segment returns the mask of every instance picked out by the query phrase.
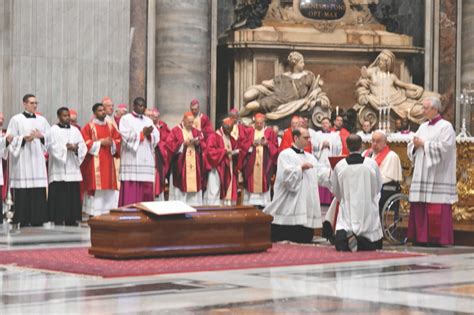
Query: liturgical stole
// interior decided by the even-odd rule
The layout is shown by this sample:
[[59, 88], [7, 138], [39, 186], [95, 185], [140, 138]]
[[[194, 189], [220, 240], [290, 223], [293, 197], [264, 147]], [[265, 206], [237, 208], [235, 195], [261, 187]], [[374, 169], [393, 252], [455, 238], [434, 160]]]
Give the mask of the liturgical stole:
[[[255, 158], [255, 162], [253, 168], [253, 193], [262, 193], [263, 181], [263, 153], [264, 147], [260, 144], [255, 147], [256, 152]], [[264, 136], [264, 129], [260, 130], [255, 129], [254, 134], [254, 141], [256, 140], [261, 141]]]
[[[233, 172], [233, 162], [232, 155], [230, 156], [228, 156], [230, 169], [231, 180], [225, 196], [225, 200], [232, 200], [232, 179], [234, 175]], [[224, 134], [222, 134], [222, 138], [224, 143], [224, 145], [227, 151], [232, 151], [232, 147], [230, 138]]]
[[[188, 144], [185, 157], [186, 177], [186, 192], [197, 192], [196, 164], [196, 153], [195, 149], [194, 144]], [[192, 129], [190, 132], [185, 128], [181, 128], [183, 137], [183, 142], [189, 140], [193, 139]]]

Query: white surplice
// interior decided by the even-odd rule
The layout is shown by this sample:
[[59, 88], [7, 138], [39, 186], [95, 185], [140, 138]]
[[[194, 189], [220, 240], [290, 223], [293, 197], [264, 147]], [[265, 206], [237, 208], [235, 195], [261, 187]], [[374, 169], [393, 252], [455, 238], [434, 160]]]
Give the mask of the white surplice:
[[171, 172], [170, 176], [169, 185], [169, 200], [174, 200], [181, 201], [189, 205], [194, 206], [199, 206], [203, 205], [203, 197], [202, 190], [201, 190], [197, 192], [184, 192], [182, 191], [178, 188], [174, 186], [173, 181], [173, 176]]
[[[38, 115], [34, 118], [28, 118], [22, 113], [12, 116], [7, 129], [7, 134], [14, 137], [8, 148], [10, 155], [10, 188], [34, 188], [47, 187], [48, 183], [45, 156], [48, 144], [48, 133], [50, 126], [44, 117]], [[22, 145], [24, 138], [36, 129], [41, 132], [44, 137], [44, 145], [39, 138], [30, 142], [26, 142]]]
[[[120, 172], [120, 181], [127, 181], [150, 182], [155, 182], [155, 148], [161, 139], [159, 133], [151, 119], [143, 115], [140, 118], [135, 116], [136, 114], [128, 113], [121, 118], [119, 130], [122, 137], [121, 149]], [[147, 138], [140, 142], [141, 135], [143, 128], [153, 126], [153, 130], [149, 141]]]
[[[390, 151], [386, 156], [379, 167], [382, 179], [382, 183], [385, 184], [392, 181], [400, 182], [403, 180], [402, 175], [402, 169], [400, 160], [398, 155], [394, 151]], [[373, 154], [368, 156], [374, 160], [378, 155]], [[365, 156], [365, 150], [362, 155]]]
[[220, 180], [218, 172], [216, 168], [212, 168], [209, 172], [208, 177], [206, 190], [203, 195], [203, 204], [208, 205], [221, 205], [220, 192]]
[[424, 140], [424, 146], [419, 148], [415, 152], [413, 141], [410, 141], [407, 147], [408, 156], [413, 163], [414, 167], [409, 197], [410, 202], [440, 203], [445, 204], [453, 204], [458, 200], [456, 184], [456, 138], [454, 129], [450, 122], [442, 119], [433, 125], [429, 125], [429, 121], [421, 124], [415, 136]]
[[6, 137], [0, 134], [0, 186], [2, 186], [4, 185], [3, 174], [3, 170], [2, 159], [7, 157], [6, 154], [8, 151], [4, 150], [6, 149]]
[[376, 162], [369, 158], [364, 158], [363, 163], [355, 164], [348, 164], [346, 159], [340, 161], [336, 166], [332, 175], [332, 185], [334, 197], [340, 202], [336, 225], [336, 230], [344, 230], [347, 232], [352, 232], [357, 236], [361, 236], [366, 238], [373, 242], [380, 240], [383, 236], [379, 215], [379, 209], [378, 205], [382, 183], [381, 176]]
[[[293, 148], [289, 148], [282, 151], [278, 158], [276, 179], [274, 186], [274, 196], [272, 201], [263, 211], [268, 214], [273, 216], [273, 224], [284, 225], [301, 225], [310, 228], [317, 228], [322, 226], [320, 204], [318, 188], [318, 183], [327, 185], [329, 178], [329, 168], [322, 166], [313, 155], [306, 152], [300, 153], [296, 153]], [[311, 163], [314, 167], [303, 171], [301, 167], [302, 163]]]
[[[61, 128], [57, 125], [53, 125], [50, 130], [48, 138], [50, 142], [48, 146], [49, 159], [48, 164], [48, 177], [49, 183], [56, 181], [73, 182], [78, 182], [82, 181], [82, 176], [80, 166], [87, 153], [87, 147], [80, 131], [72, 125], [70, 128]], [[67, 150], [66, 145], [67, 143], [72, 144], [78, 144], [78, 148], [77, 155], [74, 151]]]
[[356, 133], [356, 134], [360, 136], [363, 142], [371, 142], [372, 138], [372, 132], [368, 133], [366, 133], [362, 130], [361, 130]]
[[[315, 132], [314, 141], [312, 137], [311, 140], [313, 148], [313, 153], [318, 160], [322, 163], [328, 163], [328, 157], [337, 156], [341, 154], [342, 150], [342, 144], [340, 136], [335, 132], [327, 132], [327, 133], [320, 131]], [[329, 143], [329, 148], [323, 148], [323, 142], [326, 141]]]

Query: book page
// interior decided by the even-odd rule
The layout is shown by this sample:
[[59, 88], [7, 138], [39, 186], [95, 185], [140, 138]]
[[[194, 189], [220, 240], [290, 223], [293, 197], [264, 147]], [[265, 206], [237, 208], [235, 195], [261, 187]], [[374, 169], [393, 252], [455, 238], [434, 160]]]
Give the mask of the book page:
[[134, 204], [133, 206], [141, 210], [153, 213], [157, 215], [167, 215], [180, 214], [196, 212], [198, 211], [195, 208], [191, 207], [185, 203], [181, 201], [155, 201], [153, 202], [143, 202]]

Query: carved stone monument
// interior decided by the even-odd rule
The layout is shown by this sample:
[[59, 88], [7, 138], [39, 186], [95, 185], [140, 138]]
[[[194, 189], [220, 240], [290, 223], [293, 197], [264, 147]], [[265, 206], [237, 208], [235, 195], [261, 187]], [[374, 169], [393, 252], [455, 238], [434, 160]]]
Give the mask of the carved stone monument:
[[330, 115], [330, 101], [326, 94], [321, 89], [323, 82], [319, 75], [317, 77], [310, 71], [304, 70], [304, 59], [302, 54], [294, 51], [289, 54], [288, 61], [291, 67], [291, 70], [275, 77], [270, 80], [264, 80], [261, 84], [252, 86], [244, 93], [244, 104], [239, 115], [246, 116], [255, 112], [261, 112], [266, 113], [266, 118], [272, 120], [278, 120], [284, 118], [297, 112], [308, 112], [313, 118], [313, 124], [319, 125], [321, 118]]
[[[393, 72], [395, 60], [395, 56], [390, 50], [384, 49], [376, 58], [373, 63], [366, 67], [362, 67], [361, 71], [361, 75], [357, 83], [357, 103], [353, 108], [359, 112], [358, 118], [361, 125], [366, 119], [371, 122], [372, 127], [379, 122], [379, 129], [390, 129], [390, 119], [393, 118], [393, 114], [403, 119], [408, 118], [412, 123], [419, 124], [424, 120], [422, 105], [423, 99], [429, 96], [441, 97], [438, 93], [424, 91], [423, 87], [413, 84], [404, 82], [397, 77]], [[380, 120], [383, 116], [387, 120], [382, 127]]]
[[[410, 36], [388, 32], [385, 26], [379, 23], [373, 13], [378, 0], [251, 0], [238, 1], [240, 10], [236, 21], [228, 32], [227, 36], [220, 39], [221, 60], [219, 65], [218, 82], [229, 82], [226, 86], [219, 86], [218, 104], [226, 104], [230, 107], [244, 108], [243, 113], [255, 110], [249, 98], [251, 87], [258, 87], [259, 94], [254, 97], [257, 103], [269, 88], [265, 83], [271, 83], [286, 73], [292, 73], [293, 66], [288, 60], [289, 53], [296, 50], [304, 56], [304, 71], [314, 73], [320, 87], [324, 77], [323, 92], [330, 102], [320, 102], [322, 109], [338, 106], [343, 109], [351, 108], [358, 102], [355, 87], [361, 75], [361, 68], [371, 63], [380, 51], [387, 49], [397, 54], [397, 59], [392, 63], [393, 72], [401, 82], [411, 82], [412, 78], [407, 66], [407, 61], [414, 56], [423, 53], [423, 48], [413, 46], [413, 40]], [[267, 112], [267, 118], [271, 119], [276, 107]], [[313, 123], [317, 125], [318, 115], [312, 117]], [[312, 110], [319, 106], [316, 100]], [[300, 94], [300, 100], [304, 100], [305, 96]]]

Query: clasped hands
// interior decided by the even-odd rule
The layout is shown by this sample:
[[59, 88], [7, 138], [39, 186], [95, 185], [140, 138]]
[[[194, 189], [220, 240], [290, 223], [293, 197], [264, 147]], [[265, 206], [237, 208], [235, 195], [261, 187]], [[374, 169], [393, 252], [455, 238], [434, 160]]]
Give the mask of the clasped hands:
[[268, 144], [268, 142], [265, 138], [261, 138], [261, 139], [254, 140], [253, 145], [256, 146], [260, 145], [265, 146], [269, 145]]
[[231, 156], [239, 153], [241, 151], [238, 149], [234, 149], [236, 150], [226, 150], [227, 155]]
[[150, 126], [148, 127], [144, 127], [142, 133], [143, 131], [143, 134], [145, 138], [149, 138], [151, 135], [153, 131], [154, 126]]
[[194, 137], [196, 138], [192, 138], [188, 140], [186, 140], [182, 143], [186, 146], [193, 145], [195, 145], [195, 146], [199, 144], [200, 140], [198, 137]]
[[[37, 129], [33, 129], [28, 136], [24, 136], [23, 139], [27, 142], [31, 142], [35, 139], [40, 139], [44, 137], [43, 134]], [[11, 141], [13, 137], [10, 136], [8, 136], [11, 137]], [[10, 139], [9, 142], [11, 142]]]
[[303, 163], [301, 166], [302, 170], [304, 171], [308, 169], [310, 169], [314, 167], [313, 164], [309, 163], [305, 162], [307, 163]]
[[79, 151], [78, 150], [78, 144], [74, 144], [68, 143], [66, 145], [67, 150], [75, 152]]
[[420, 138], [415, 136], [413, 139], [413, 142], [415, 149], [419, 149], [417, 148], [422, 147], [424, 146], [424, 140], [423, 140]]

